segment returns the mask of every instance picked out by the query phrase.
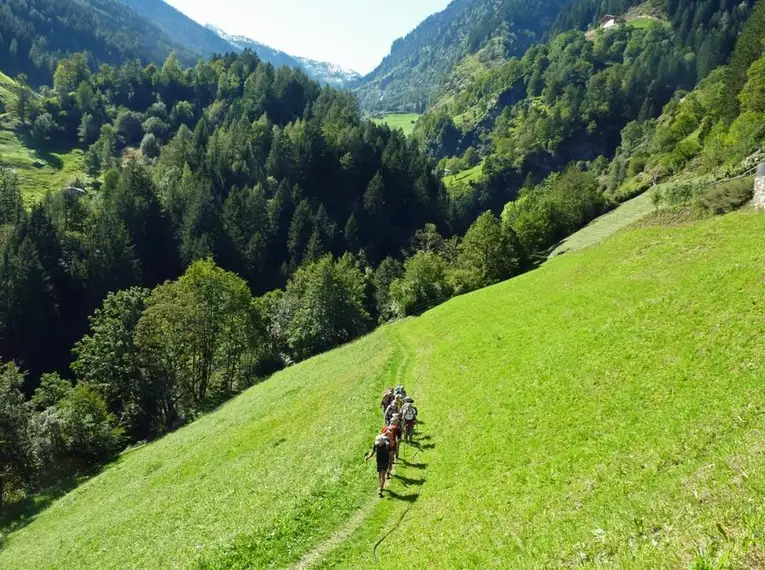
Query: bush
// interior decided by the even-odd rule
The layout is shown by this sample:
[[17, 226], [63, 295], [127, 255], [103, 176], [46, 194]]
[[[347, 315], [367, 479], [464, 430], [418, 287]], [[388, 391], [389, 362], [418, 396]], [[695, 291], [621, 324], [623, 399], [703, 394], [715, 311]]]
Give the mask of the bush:
[[389, 296], [391, 312], [397, 316], [402, 317], [420, 312], [449, 299], [453, 292], [447, 278], [447, 269], [446, 262], [438, 255], [432, 252], [421, 251], [406, 260], [404, 276], [394, 281], [391, 285]]
[[158, 117], [151, 117], [145, 121], [142, 126], [145, 133], [154, 135], [157, 139], [164, 140], [164, 137], [168, 134], [169, 126]]
[[43, 144], [49, 140], [56, 127], [54, 120], [50, 113], [43, 113], [36, 118], [33, 124], [33, 138], [37, 144]]
[[119, 114], [115, 122], [115, 129], [118, 135], [123, 137], [127, 145], [133, 145], [138, 143], [143, 135], [143, 128], [140, 114], [133, 111], [126, 110], [122, 110]]
[[271, 320], [272, 333], [293, 359], [302, 360], [355, 338], [367, 331], [370, 324], [370, 317], [365, 307], [366, 297], [366, 280], [364, 274], [357, 268], [351, 255], [347, 254], [337, 262], [329, 255], [312, 264], [299, 268], [290, 280], [284, 293], [273, 306]]
[[152, 159], [158, 157], [160, 153], [160, 147], [154, 134], [150, 133], [144, 136], [140, 146], [142, 154], [146, 157]]
[[724, 214], [739, 208], [752, 199], [753, 195], [753, 179], [748, 177], [722, 183], [714, 186], [705, 191], [698, 199], [699, 206], [708, 212], [715, 215]]
[[106, 403], [95, 388], [86, 383], [80, 383], [72, 391], [57, 407], [61, 418], [61, 436], [65, 451], [75, 464], [82, 467], [89, 467], [110, 458], [119, 448], [122, 437], [122, 430], [116, 426], [116, 419], [108, 411]]

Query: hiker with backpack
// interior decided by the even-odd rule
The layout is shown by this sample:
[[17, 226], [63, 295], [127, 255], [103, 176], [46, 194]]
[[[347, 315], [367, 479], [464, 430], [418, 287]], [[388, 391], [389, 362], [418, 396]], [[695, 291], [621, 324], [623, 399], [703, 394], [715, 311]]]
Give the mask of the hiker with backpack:
[[403, 421], [403, 432], [405, 441], [411, 444], [413, 431], [417, 415], [417, 409], [414, 405], [414, 400], [408, 396], [404, 401], [404, 403], [401, 409], [401, 417]]
[[[381, 405], [384, 418], [389, 405], [392, 403], [395, 398], [394, 389], [393, 387], [389, 387], [383, 395], [381, 401]], [[387, 420], [385, 423], [388, 424]]]
[[387, 438], [389, 442], [389, 463], [387, 469], [387, 477], [390, 478], [391, 470], [396, 458], [398, 457], [398, 450], [399, 448], [398, 443], [400, 436], [399, 423], [400, 425], [399, 417], [397, 414], [392, 417], [391, 422], [382, 429], [381, 434]]
[[400, 395], [396, 395], [393, 400], [390, 404], [386, 409], [384, 415], [384, 420], [386, 427], [391, 421], [393, 415], [399, 413], [403, 404], [403, 400]]
[[382, 498], [384, 489], [386, 478], [390, 468], [391, 455], [390, 450], [390, 444], [388, 438], [381, 434], [376, 437], [371, 451], [364, 457], [367, 462], [374, 454], [376, 458], [379, 487], [378, 494]]

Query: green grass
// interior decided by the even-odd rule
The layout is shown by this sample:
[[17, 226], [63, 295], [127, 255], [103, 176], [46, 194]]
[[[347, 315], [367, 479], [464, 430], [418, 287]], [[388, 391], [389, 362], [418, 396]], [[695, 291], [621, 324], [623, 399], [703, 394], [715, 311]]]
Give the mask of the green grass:
[[[7, 109], [16, 103], [18, 99], [17, 91], [18, 85], [14, 80], [1, 72], [0, 73], [0, 103], [7, 113]], [[0, 112], [2, 112], [1, 108]]]
[[37, 151], [26, 147], [12, 127], [3, 126], [0, 118], [0, 164], [15, 169], [19, 176], [24, 200], [28, 204], [34, 203], [40, 200], [48, 190], [57, 190], [69, 183], [82, 172], [83, 152], [79, 148], [64, 152], [49, 152]]
[[613, 210], [598, 218], [581, 230], [568, 237], [552, 252], [551, 257], [578, 251], [599, 243], [610, 236], [645, 216], [655, 209], [651, 200], [651, 192], [648, 191], [622, 204]]
[[390, 114], [386, 115], [382, 118], [376, 118], [372, 120], [378, 124], [386, 124], [392, 129], [401, 129], [407, 137], [413, 131], [415, 123], [421, 115], [413, 113], [407, 114]]
[[449, 175], [444, 177], [443, 180], [446, 187], [450, 192], [456, 191], [466, 185], [481, 180], [483, 173], [483, 160], [481, 163], [467, 170], [454, 174]]
[[627, 24], [632, 27], [638, 29], [645, 29], [655, 25], [666, 25], [666, 23], [651, 17], [643, 17], [634, 19], [628, 21]]
[[76, 177], [82, 173], [83, 153], [80, 149], [58, 152], [48, 152], [27, 148], [15, 130], [15, 126], [8, 124], [7, 120], [0, 118], [0, 164], [15, 169], [19, 175], [23, 196], [26, 203], [30, 204], [39, 201], [48, 190], [57, 190], [68, 184]]
[[16, 102], [18, 85], [14, 80], [0, 72], [0, 101], [5, 107], [5, 113], [0, 114], [0, 165], [15, 169], [19, 175], [24, 199], [28, 205], [40, 200], [48, 190], [56, 190], [70, 183], [77, 176], [82, 174], [83, 152], [79, 149], [54, 150], [50, 151], [29, 148], [24, 142], [18, 131], [18, 120], [13, 118], [7, 111]]
[[[390, 325], [355, 343], [286, 370], [185, 429], [124, 456], [101, 475], [61, 498], [24, 528], [9, 535], [0, 553], [1, 568], [280, 568], [302, 559], [326, 568], [524, 568], [720, 568], [761, 567], [765, 561], [765, 390], [764, 249], [765, 215], [749, 210], [675, 227], [651, 227], [621, 232], [597, 247], [551, 260], [540, 269], [500, 285], [455, 299], [417, 318]], [[374, 468], [359, 459], [379, 423], [378, 398], [383, 385], [403, 381], [416, 398], [424, 423], [415, 446], [406, 447], [388, 498], [375, 498]]]

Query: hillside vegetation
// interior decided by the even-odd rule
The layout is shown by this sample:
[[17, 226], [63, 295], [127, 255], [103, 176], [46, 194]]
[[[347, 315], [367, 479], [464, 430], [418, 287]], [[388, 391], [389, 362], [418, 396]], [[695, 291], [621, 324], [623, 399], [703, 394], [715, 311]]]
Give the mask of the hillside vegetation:
[[415, 113], [405, 113], [401, 114], [388, 114], [372, 120], [377, 124], [383, 124], [387, 125], [392, 129], [401, 129], [405, 135], [409, 135], [413, 130], [419, 115]]
[[161, 63], [174, 51], [181, 60], [189, 64], [195, 61], [196, 48], [190, 50], [173, 40], [152, 22], [140, 16], [117, 0], [7, 0], [0, 5], [0, 50], [3, 54], [0, 66], [3, 72], [15, 77], [19, 73], [26, 73], [33, 84], [50, 84], [58, 61], [69, 55], [87, 51], [94, 67], [101, 63], [116, 64], [137, 59], [145, 63]]
[[164, 33], [179, 45], [190, 51], [197, 53], [205, 57], [209, 57], [215, 54], [222, 54], [232, 51], [233, 47], [228, 42], [213, 31], [191, 19], [181, 12], [162, 0], [119, 0], [119, 1], [158, 26]]
[[[360, 341], [285, 371], [187, 428], [121, 458], [98, 477], [61, 499], [27, 526], [6, 537], [0, 558], [3, 568], [93, 568], [174, 564], [212, 568], [279, 567], [306, 557], [320, 567], [361, 567], [380, 561], [393, 568], [409, 564], [445, 568], [513, 566], [671, 568], [755, 567], [763, 562], [765, 461], [759, 435], [765, 427], [765, 397], [761, 389], [765, 330], [761, 292], [765, 254], [758, 238], [765, 229], [765, 215], [741, 212], [691, 225], [642, 229], [623, 233], [600, 247], [556, 259], [533, 273], [449, 302], [422, 316], [385, 327]], [[404, 382], [416, 398], [424, 422], [415, 446], [406, 449], [386, 500], [374, 498], [374, 476], [360, 460], [379, 421], [377, 401], [383, 385]]]
[[39, 201], [48, 190], [57, 190], [66, 186], [81, 174], [83, 152], [77, 149], [38, 151], [27, 145], [18, 132], [18, 120], [12, 115], [17, 106], [20, 86], [17, 82], [0, 72], [0, 108], [6, 112], [0, 112], [0, 167], [11, 168], [18, 174], [20, 187], [25, 203], [33, 204]]
[[362, 108], [368, 111], [423, 112], [441, 83], [462, 59], [483, 50], [484, 57], [490, 60], [522, 55], [535, 40], [541, 39], [555, 20], [561, 7], [571, 0], [540, 1], [500, 0], [454, 0], [442, 12], [432, 15], [406, 36], [395, 41], [389, 54], [374, 71], [362, 78], [356, 90]]
[[[603, 199], [616, 204], [689, 169], [689, 175], [706, 174], [723, 164], [728, 168], [714, 174], [721, 178], [733, 173], [747, 155], [763, 145], [759, 98], [742, 89], [749, 80], [752, 93], [757, 93], [758, 77], [746, 71], [764, 52], [756, 34], [763, 30], [763, 4], [743, 3], [578, 0], [562, 9], [546, 41], [532, 46], [521, 56], [490, 66], [475, 65], [470, 56], [457, 66], [442, 84], [429, 110], [418, 120], [413, 136], [432, 158], [439, 159], [439, 169], [459, 175], [449, 181], [452, 196], [459, 196], [453, 208], [468, 220], [488, 208], [498, 213], [508, 201], [519, 202], [524, 195], [539, 194], [545, 180], [573, 164], [597, 177]], [[628, 21], [609, 29], [600, 29], [599, 18], [605, 13], [622, 14]], [[482, 176], [460, 184], [454, 179], [483, 159]], [[738, 93], [748, 98], [741, 110], [752, 110], [757, 115], [739, 115]], [[555, 244], [555, 240], [539, 244], [542, 252]]]

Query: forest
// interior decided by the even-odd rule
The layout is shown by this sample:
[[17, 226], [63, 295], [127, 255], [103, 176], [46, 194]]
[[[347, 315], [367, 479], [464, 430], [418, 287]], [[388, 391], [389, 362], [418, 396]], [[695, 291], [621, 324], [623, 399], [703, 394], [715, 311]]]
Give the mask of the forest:
[[540, 41], [554, 21], [561, 7], [567, 5], [571, 0], [455, 0], [442, 12], [432, 15], [406, 36], [395, 41], [389, 54], [374, 71], [360, 81], [355, 91], [364, 110], [375, 111], [423, 112], [430, 104], [440, 84], [448, 78], [455, 66], [466, 56], [478, 53], [487, 65], [512, 56], [520, 56], [536, 41]]
[[89, 0], [85, 2], [66, 0], [4, 0], [0, 5], [0, 47], [2, 72], [15, 77], [19, 73], [24, 73], [33, 85], [50, 85], [58, 61], [75, 53], [87, 53], [92, 63], [117, 65], [137, 58], [145, 63], [161, 63], [174, 51], [179, 59], [188, 64], [195, 62], [195, 54], [175, 43], [150, 21], [141, 17], [117, 0]]
[[[749, 19], [753, 2], [736, 4], [723, 2], [652, 2], [640, 4], [651, 15], [638, 26], [629, 22], [610, 31], [597, 31], [599, 16], [630, 9], [636, 2], [583, 0], [563, 9], [552, 29], [571, 30], [559, 33], [548, 42], [530, 47], [522, 58], [512, 58], [501, 65], [483, 73], [454, 91], [447, 82], [431, 110], [416, 123], [415, 136], [429, 155], [440, 161], [439, 170], [457, 172], [481, 163], [481, 179], [450, 189], [459, 218], [469, 219], [485, 209], [500, 210], [505, 203], [516, 198], [523, 187], [533, 186], [575, 161], [585, 166], [599, 179], [611, 198], [619, 202], [672, 173], [648, 170], [648, 150], [627, 169], [619, 159], [611, 162], [624, 137], [635, 133], [636, 125], [652, 129], [680, 98], [729, 59], [739, 33]], [[735, 101], [738, 91], [734, 89], [728, 99]], [[644, 180], [632, 180], [645, 172]]]

